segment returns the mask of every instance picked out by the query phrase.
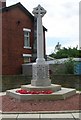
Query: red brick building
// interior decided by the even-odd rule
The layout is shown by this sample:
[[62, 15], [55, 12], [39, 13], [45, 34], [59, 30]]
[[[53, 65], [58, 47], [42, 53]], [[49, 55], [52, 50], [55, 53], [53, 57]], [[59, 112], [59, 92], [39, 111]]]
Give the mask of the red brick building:
[[[1, 7], [2, 5], [2, 9], [0, 6], [0, 14], [2, 14], [2, 74], [4, 75], [8, 75], [21, 74], [22, 72], [22, 64], [28, 62], [33, 62], [36, 58], [36, 20], [32, 14], [20, 3], [18, 3], [14, 5], [7, 7], [6, 8], [6, 4], [4, 1], [3, 5], [1, 2], [0, 5]], [[44, 36], [44, 55], [45, 53], [45, 31], [47, 31], [48, 30], [44, 27], [43, 26]]]

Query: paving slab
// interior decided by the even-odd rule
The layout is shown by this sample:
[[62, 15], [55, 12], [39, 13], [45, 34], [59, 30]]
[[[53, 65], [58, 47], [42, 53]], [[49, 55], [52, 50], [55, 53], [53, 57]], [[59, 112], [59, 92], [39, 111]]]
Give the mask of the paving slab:
[[3, 114], [1, 115], [2, 119], [0, 120], [17, 120], [17, 118], [18, 114]]
[[81, 120], [81, 113], [72, 113], [73, 117], [76, 119], [77, 119]]
[[44, 119], [44, 118], [48, 119], [46, 118], [55, 119], [53, 118], [58, 119], [63, 119], [67, 118], [71, 119], [69, 118], [73, 119], [73, 116], [70, 114], [41, 114], [41, 118]]
[[19, 114], [17, 120], [39, 120], [40, 117], [39, 114]]
[[0, 120], [81, 120], [80, 116], [81, 114], [81, 113], [66, 113], [65, 114], [63, 113], [58, 114], [60, 113], [57, 114], [49, 114], [51, 113], [45, 114], [36, 114], [38, 113], [32, 114], [26, 114], [22, 113], [24, 114], [0, 114]]
[[0, 114], [0, 120], [2, 120], [2, 114]]

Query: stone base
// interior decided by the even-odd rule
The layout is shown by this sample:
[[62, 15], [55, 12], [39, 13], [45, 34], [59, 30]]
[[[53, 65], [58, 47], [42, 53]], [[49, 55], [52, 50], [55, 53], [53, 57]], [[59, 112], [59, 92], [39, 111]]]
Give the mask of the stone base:
[[42, 62], [38, 64], [37, 63], [33, 63], [32, 70], [33, 75], [32, 76], [31, 85], [34, 86], [50, 86], [51, 84], [51, 80], [49, 78], [49, 66], [44, 60], [44, 63]]
[[44, 80], [46, 79], [42, 80], [31, 80], [31, 85], [34, 86], [50, 86], [51, 84], [51, 80], [49, 79]]
[[[17, 89], [7, 90], [6, 93], [6, 95], [13, 97], [19, 100], [56, 100], [65, 99], [72, 96], [76, 94], [76, 90], [75, 89], [65, 88], [61, 88], [61, 90], [59, 90], [55, 92], [54, 92], [51, 94], [21, 94], [16, 92], [16, 90], [19, 90]], [[31, 87], [29, 84], [29, 87], [28, 86], [25, 86], [23, 87], [27, 89], [27, 87], [29, 88], [30, 88], [31, 91]], [[40, 89], [38, 88], [37, 88], [38, 90]], [[55, 89], [56, 91], [56, 88]]]
[[22, 89], [30, 91], [34, 90], [35, 91], [50, 90], [52, 90], [54, 92], [61, 90], [61, 85], [52, 84], [49, 86], [33, 86], [30, 84], [28, 85], [22, 85], [21, 88]]

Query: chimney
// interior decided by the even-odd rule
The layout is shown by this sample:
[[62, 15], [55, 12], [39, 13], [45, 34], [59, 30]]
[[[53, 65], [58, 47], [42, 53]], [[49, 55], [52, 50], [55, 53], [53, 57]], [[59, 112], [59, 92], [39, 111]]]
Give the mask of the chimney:
[[1, 0], [0, 3], [0, 8], [2, 8], [6, 7], [6, 1], [4, 0], [3, 1]]

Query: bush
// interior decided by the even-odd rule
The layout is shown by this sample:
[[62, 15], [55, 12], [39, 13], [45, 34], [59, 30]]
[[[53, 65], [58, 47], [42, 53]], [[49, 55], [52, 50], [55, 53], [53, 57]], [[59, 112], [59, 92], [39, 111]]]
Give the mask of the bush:
[[65, 65], [65, 74], [74, 74], [74, 70], [75, 60], [74, 62], [73, 58], [69, 58], [69, 60], [64, 63]]

